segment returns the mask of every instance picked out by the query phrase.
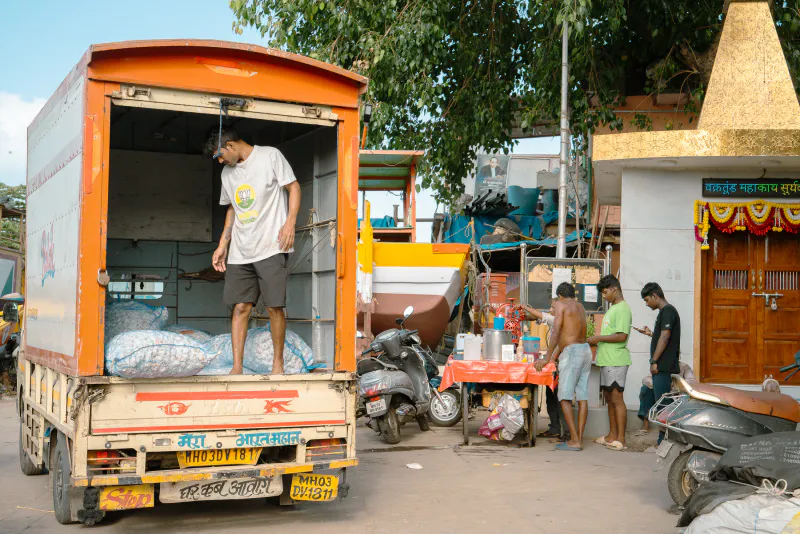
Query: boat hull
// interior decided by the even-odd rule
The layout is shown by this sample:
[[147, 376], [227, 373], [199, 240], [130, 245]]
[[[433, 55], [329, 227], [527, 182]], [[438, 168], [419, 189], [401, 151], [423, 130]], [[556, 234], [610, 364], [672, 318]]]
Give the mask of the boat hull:
[[[396, 326], [396, 319], [402, 317], [406, 306], [414, 306], [414, 313], [406, 324], [407, 328], [418, 329], [423, 343], [433, 348], [438, 345], [444, 333], [457, 300], [461, 292], [466, 271], [465, 263], [469, 247], [465, 245], [435, 245], [419, 243], [410, 244], [394, 243], [375, 243], [372, 288], [375, 306], [371, 316], [372, 334], [377, 333]], [[358, 321], [363, 324], [361, 315]]]

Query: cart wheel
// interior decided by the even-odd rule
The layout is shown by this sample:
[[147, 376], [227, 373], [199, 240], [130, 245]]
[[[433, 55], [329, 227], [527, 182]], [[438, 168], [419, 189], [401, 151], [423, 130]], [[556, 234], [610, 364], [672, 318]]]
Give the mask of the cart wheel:
[[469, 421], [469, 411], [471, 400], [471, 396], [468, 390], [467, 384], [462, 384], [462, 418], [463, 440], [463, 445], [469, 445], [469, 429], [468, 425]]

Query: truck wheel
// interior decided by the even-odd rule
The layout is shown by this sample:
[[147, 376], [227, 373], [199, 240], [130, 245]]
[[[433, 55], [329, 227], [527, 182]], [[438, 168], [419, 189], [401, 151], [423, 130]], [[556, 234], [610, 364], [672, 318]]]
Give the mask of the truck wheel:
[[70, 461], [67, 443], [67, 438], [62, 434], [58, 434], [57, 439], [56, 446], [51, 464], [53, 496], [53, 502], [55, 517], [60, 524], [68, 524], [72, 523], [69, 495], [71, 476]]
[[681, 453], [673, 462], [670, 467], [667, 480], [669, 492], [674, 502], [679, 506], [684, 506], [690, 497], [697, 488], [698, 484], [687, 469], [688, 463], [692, 450]]
[[388, 444], [396, 444], [400, 442], [400, 427], [396, 411], [396, 407], [390, 405], [389, 409], [385, 415], [378, 418], [378, 423], [381, 435]]
[[23, 425], [23, 421], [20, 421], [19, 444], [19, 453], [20, 467], [23, 474], [27, 476], [32, 476], [41, 475], [43, 472], [43, 468], [35, 465], [26, 452], [23, 445], [24, 441]]

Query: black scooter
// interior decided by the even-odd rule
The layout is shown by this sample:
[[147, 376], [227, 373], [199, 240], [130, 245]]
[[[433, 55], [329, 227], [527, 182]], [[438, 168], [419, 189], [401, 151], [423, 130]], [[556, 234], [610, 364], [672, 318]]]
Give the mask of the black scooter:
[[[728, 387], [689, 382], [678, 375], [673, 375], [673, 391], [661, 397], [648, 415], [649, 421], [664, 430], [665, 436], [657, 450], [659, 468], [668, 465], [669, 471], [667, 481], [670, 494], [676, 505], [683, 506], [699, 485], [708, 480], [709, 473], [716, 465], [722, 454], [744, 437], [795, 430], [800, 419], [800, 406], [792, 396], [773, 392], [751, 392]], [[795, 364], [782, 368], [781, 373], [800, 366], [800, 352], [797, 352]]]

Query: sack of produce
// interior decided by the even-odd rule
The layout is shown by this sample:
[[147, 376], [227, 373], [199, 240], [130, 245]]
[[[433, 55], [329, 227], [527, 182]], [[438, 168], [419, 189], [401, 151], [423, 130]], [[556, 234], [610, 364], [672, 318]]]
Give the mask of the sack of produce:
[[164, 331], [175, 333], [187, 336], [191, 338], [195, 341], [201, 344], [204, 344], [210, 340], [212, 336], [211, 334], [205, 331], [182, 325], [169, 325], [164, 328]]
[[115, 336], [106, 347], [105, 366], [107, 374], [127, 378], [143, 378], [182, 377], [195, 375], [215, 359], [215, 354], [209, 352], [201, 345], [189, 337], [174, 333], [161, 331], [146, 330], [126, 332]]
[[168, 321], [168, 311], [166, 307], [152, 307], [133, 300], [121, 300], [107, 303], [105, 315], [105, 341], [107, 346], [118, 335], [129, 331], [162, 330]]

